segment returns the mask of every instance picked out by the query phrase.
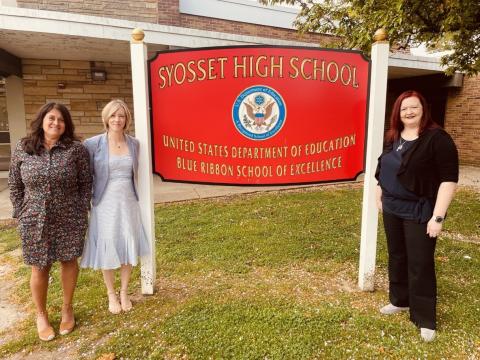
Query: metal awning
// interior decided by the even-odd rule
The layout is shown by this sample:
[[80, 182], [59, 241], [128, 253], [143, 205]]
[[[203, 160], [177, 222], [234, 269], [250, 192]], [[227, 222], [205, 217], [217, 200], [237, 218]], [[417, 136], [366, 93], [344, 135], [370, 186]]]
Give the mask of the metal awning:
[[195, 48], [200, 47], [246, 45], [254, 44], [277, 45], [315, 46], [315, 44], [225, 33], [139, 22], [59, 12], [0, 6], [0, 47], [19, 58], [74, 60], [130, 62], [129, 44], [132, 30], [140, 26], [145, 32], [145, 40], [150, 54], [173, 47]]
[[389, 56], [389, 79], [394, 79], [408, 77], [412, 77], [428, 75], [440, 74], [444, 72], [443, 68], [441, 67], [439, 59], [435, 57], [427, 57], [415, 56], [408, 54], [398, 53], [394, 53]]
[[[0, 48], [19, 58], [99, 61], [130, 62], [129, 42], [132, 29], [139, 27], [144, 29], [149, 56], [153, 55], [156, 51], [172, 48], [191, 48], [215, 46], [252, 45], [318, 46], [318, 44], [225, 33], [140, 22], [59, 12], [0, 6]], [[441, 74], [443, 70], [437, 58], [416, 56], [398, 53], [389, 56], [389, 79], [393, 79], [436, 74]]]

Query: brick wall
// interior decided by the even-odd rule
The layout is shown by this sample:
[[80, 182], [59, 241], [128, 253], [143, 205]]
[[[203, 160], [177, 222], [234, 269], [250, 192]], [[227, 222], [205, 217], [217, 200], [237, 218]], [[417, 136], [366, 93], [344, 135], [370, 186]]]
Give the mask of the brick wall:
[[295, 30], [283, 29], [274, 27], [251, 24], [218, 19], [184, 14], [179, 13], [179, 0], [165, 0], [159, 1], [158, 8], [158, 23], [162, 24], [213, 31], [272, 38], [287, 40], [310, 42], [315, 43], [326, 44], [333, 38], [329, 36], [311, 33], [300, 34]]
[[97, 16], [123, 19], [155, 23], [157, 20], [157, 5], [160, 0], [144, 0], [140, 1], [122, 0], [70, 0], [66, 1], [58, 0], [17, 0], [17, 7], [54, 11], [74, 13]]
[[[84, 138], [90, 137], [103, 131], [103, 127], [100, 114], [105, 104], [114, 98], [119, 98], [125, 101], [133, 112], [133, 104], [130, 63], [95, 62], [95, 67], [104, 68], [107, 74], [107, 81], [92, 81], [90, 68], [91, 64], [87, 61], [42, 60], [38, 59], [22, 59], [24, 86], [25, 110], [28, 125], [39, 108], [48, 101], [56, 101], [65, 104], [69, 109], [73, 118], [77, 134]], [[58, 83], [65, 84], [65, 89], [59, 87]]]
[[447, 99], [445, 128], [452, 136], [458, 148], [460, 160], [462, 164], [474, 165], [478, 166], [480, 163], [480, 76], [465, 78], [463, 87], [457, 90], [451, 90]]
[[179, 0], [154, 0], [138, 1], [120, 0], [116, 1], [98, 0], [72, 0], [68, 1], [54, 0], [17, 0], [18, 7], [84, 14], [112, 18], [116, 18], [141, 21], [189, 28], [263, 37], [326, 44], [330, 41], [332, 37], [313, 33], [301, 34], [294, 30], [285, 29], [204, 17], [184, 14], [179, 14]]

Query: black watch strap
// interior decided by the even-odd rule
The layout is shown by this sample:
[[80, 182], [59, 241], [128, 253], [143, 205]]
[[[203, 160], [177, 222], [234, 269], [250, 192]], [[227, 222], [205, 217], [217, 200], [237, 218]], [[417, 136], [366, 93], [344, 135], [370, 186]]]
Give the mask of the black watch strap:
[[441, 223], [444, 221], [444, 217], [440, 216], [435, 216], [434, 220], [436, 221], [434, 222]]

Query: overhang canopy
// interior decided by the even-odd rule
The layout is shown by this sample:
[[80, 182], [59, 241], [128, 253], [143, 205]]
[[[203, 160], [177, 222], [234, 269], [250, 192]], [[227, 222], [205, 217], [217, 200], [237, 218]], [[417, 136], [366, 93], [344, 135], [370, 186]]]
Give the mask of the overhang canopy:
[[139, 27], [145, 31], [145, 40], [150, 56], [157, 51], [172, 48], [187, 48], [259, 44], [272, 45], [317, 46], [300, 42], [241, 35], [139, 22], [59, 12], [0, 6], [0, 47], [20, 58], [101, 61], [130, 62], [130, 52], [129, 47], [132, 29]]
[[443, 73], [443, 69], [440, 64], [439, 59], [434, 57], [423, 57], [400, 53], [394, 53], [389, 56], [389, 78], [392, 79], [438, 74]]
[[[153, 56], [156, 51], [172, 48], [192, 48], [218, 46], [251, 45], [318, 46], [318, 44], [225, 33], [139, 22], [59, 12], [0, 6], [0, 48], [19, 58], [74, 60], [130, 62], [129, 44], [132, 30], [138, 27], [144, 29], [149, 56]], [[437, 58], [412, 56], [405, 54], [395, 53], [389, 56], [389, 79], [395, 79], [444, 73]]]

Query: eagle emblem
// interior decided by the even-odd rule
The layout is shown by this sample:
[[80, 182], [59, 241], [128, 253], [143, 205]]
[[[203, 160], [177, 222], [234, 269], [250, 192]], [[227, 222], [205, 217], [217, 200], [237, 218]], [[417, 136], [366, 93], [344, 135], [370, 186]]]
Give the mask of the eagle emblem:
[[239, 132], [243, 135], [254, 140], [265, 140], [277, 134], [284, 124], [286, 116], [286, 110], [284, 101], [277, 91], [269, 87], [258, 85], [249, 88], [245, 90], [238, 96], [233, 105], [232, 114], [234, 124]]
[[265, 126], [269, 127], [269, 121], [273, 111], [273, 107], [276, 103], [272, 100], [266, 102], [265, 97], [261, 95], [256, 95], [254, 103], [249, 99], [243, 103], [246, 109], [246, 115], [250, 121], [252, 121], [254, 125], [258, 127]]

